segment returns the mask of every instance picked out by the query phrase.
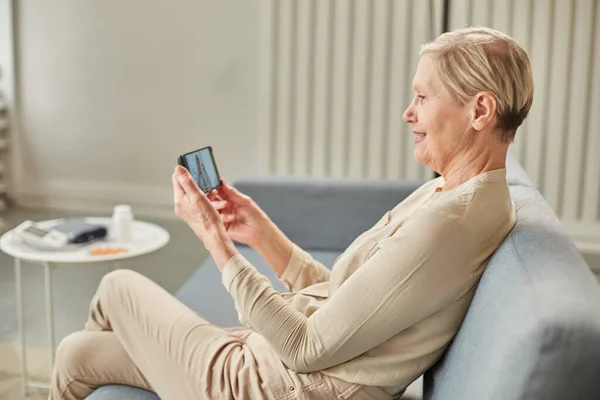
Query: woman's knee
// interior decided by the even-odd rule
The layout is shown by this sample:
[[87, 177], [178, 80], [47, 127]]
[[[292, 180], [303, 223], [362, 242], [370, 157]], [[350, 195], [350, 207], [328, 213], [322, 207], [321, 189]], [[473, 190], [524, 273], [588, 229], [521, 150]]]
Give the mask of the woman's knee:
[[104, 275], [100, 283], [100, 286], [116, 287], [120, 287], [141, 279], [146, 279], [144, 276], [137, 272], [131, 270], [125, 269], [119, 269], [108, 273]]
[[151, 281], [146, 277], [134, 271], [122, 269], [114, 271], [107, 274], [101, 280], [96, 296], [98, 311], [108, 319], [113, 330], [115, 329], [115, 325], [119, 320], [118, 315], [124, 311], [128, 314], [132, 313], [136, 307], [137, 302], [136, 300], [145, 289]]
[[65, 337], [60, 343], [56, 351], [55, 368], [59, 374], [68, 376], [72, 379], [80, 375], [79, 371], [91, 357], [92, 353], [97, 350], [92, 340], [90, 333], [85, 331], [83, 332], [75, 332]]
[[134, 271], [125, 269], [120, 269], [107, 273], [102, 279], [99, 286], [98, 291], [101, 298], [103, 297], [107, 300], [118, 298], [122, 294], [127, 292], [141, 280], [147, 279], [142, 275]]

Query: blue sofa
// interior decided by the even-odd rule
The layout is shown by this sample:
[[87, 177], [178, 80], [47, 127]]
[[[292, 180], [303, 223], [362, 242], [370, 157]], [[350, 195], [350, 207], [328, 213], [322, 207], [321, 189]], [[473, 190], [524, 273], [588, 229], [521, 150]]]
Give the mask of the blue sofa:
[[[443, 358], [425, 373], [423, 389], [411, 385], [403, 398], [434, 400], [572, 400], [600, 399], [600, 288], [595, 278], [571, 241], [566, 235], [553, 212], [517, 162], [509, 154], [507, 166], [511, 194], [517, 209], [517, 225], [492, 257], [483, 276], [462, 327]], [[358, 180], [264, 178], [237, 181], [235, 186], [252, 196], [291, 239], [326, 265], [330, 265], [353, 239], [419, 186], [420, 182], [393, 182]], [[239, 322], [231, 298], [220, 283], [220, 274], [211, 259], [207, 259], [177, 293], [179, 299], [214, 323], [221, 326], [238, 326]], [[109, 385], [97, 389], [88, 400], [157, 400], [155, 394], [139, 389], [117, 385]], [[239, 246], [239, 250], [281, 291], [286, 290], [262, 259], [250, 248]], [[333, 225], [343, 235], [331, 235]]]

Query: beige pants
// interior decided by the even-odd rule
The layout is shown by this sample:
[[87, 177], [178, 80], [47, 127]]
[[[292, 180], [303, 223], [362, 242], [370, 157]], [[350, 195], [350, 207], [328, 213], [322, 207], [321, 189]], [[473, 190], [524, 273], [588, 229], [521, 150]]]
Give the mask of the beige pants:
[[84, 399], [97, 387], [110, 383], [131, 385], [154, 391], [164, 400], [209, 399], [374, 399], [389, 400], [390, 396], [378, 388], [349, 383], [320, 373], [300, 374], [288, 369], [262, 336], [247, 328], [223, 329], [211, 324], [191, 310], [150, 280], [132, 271], [120, 270], [108, 274], [103, 278], [91, 304], [89, 318], [83, 331], [72, 334], [64, 339], [58, 347], [55, 366], [50, 389], [50, 399]]

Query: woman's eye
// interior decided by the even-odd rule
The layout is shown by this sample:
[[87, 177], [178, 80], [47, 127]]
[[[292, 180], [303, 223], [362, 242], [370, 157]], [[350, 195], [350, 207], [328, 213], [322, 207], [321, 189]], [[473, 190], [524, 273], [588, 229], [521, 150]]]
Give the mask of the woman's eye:
[[424, 100], [425, 98], [425, 96], [419, 95], [417, 95], [416, 98], [420, 101]]

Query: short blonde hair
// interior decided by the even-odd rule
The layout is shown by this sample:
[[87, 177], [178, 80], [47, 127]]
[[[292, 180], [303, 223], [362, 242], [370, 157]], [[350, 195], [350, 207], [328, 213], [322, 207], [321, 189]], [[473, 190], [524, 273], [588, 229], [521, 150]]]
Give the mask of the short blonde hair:
[[501, 140], [509, 144], [514, 138], [516, 131], [528, 114], [533, 100], [533, 80], [529, 58], [525, 51], [509, 36], [493, 29], [481, 27], [469, 27], [445, 33], [433, 41], [422, 46], [420, 54], [433, 53], [436, 57], [438, 75], [454, 99], [462, 106], [478, 93], [486, 91], [491, 93], [496, 97], [498, 122], [496, 128], [502, 132]]

